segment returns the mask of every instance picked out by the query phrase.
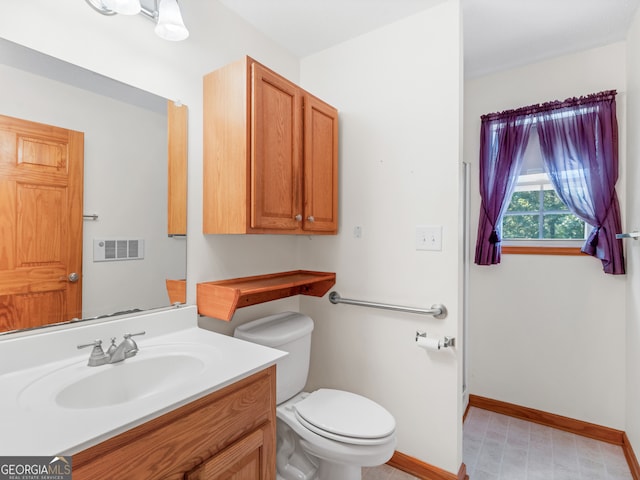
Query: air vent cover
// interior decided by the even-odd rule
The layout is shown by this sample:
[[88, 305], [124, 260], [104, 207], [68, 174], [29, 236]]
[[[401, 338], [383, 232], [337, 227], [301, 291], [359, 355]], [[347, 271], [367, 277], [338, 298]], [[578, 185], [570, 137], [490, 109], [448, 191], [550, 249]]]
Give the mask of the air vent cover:
[[94, 262], [131, 260], [144, 259], [144, 239], [136, 238], [134, 239], [94, 239], [93, 244], [93, 258]]

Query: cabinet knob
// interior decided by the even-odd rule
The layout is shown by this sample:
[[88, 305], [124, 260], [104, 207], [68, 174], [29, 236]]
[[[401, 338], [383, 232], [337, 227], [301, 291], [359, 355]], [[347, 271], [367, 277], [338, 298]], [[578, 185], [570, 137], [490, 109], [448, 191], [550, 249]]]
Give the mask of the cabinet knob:
[[308, 216], [307, 219], [310, 222], [314, 222], [315, 220], [314, 216]]
[[302, 216], [301, 214], [297, 214], [295, 217], [295, 220], [299, 222], [302, 221]]

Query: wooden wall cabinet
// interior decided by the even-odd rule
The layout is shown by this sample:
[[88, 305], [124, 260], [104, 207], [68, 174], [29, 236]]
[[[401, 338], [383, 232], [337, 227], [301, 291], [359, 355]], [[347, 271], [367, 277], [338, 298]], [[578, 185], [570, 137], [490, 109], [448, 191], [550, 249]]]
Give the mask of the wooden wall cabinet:
[[293, 234], [336, 234], [338, 209], [338, 114], [337, 110], [249, 57], [206, 75], [204, 79], [204, 151], [203, 232], [210, 234], [272, 233]]
[[87, 449], [72, 457], [73, 480], [91, 480], [102, 478], [161, 480], [233, 480], [275, 480], [276, 427], [275, 410], [275, 365], [249, 377]]

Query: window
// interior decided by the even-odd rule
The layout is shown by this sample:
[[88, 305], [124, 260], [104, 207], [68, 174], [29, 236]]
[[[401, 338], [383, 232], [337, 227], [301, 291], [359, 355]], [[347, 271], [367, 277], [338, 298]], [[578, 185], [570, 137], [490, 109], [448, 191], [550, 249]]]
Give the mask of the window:
[[511, 240], [541, 241], [548, 240], [577, 240], [579, 245], [583, 243], [587, 234], [586, 224], [569, 210], [559, 197], [553, 188], [546, 174], [521, 175], [503, 219], [502, 238], [505, 243]]
[[502, 219], [502, 241], [505, 246], [581, 246], [588, 234], [588, 225], [569, 210], [557, 194], [544, 170], [539, 144], [537, 130], [534, 125], [531, 130], [528, 144], [525, 150], [522, 168], [508, 206]]
[[[616, 233], [622, 231], [620, 209], [615, 188], [618, 177], [618, 135], [615, 100], [616, 90], [603, 92], [483, 115], [481, 119], [480, 140], [479, 185], [481, 201], [476, 244], [475, 263], [479, 265], [494, 265], [500, 263], [505, 227], [513, 242], [521, 238], [525, 241], [554, 242], [559, 237], [565, 237], [565, 241], [582, 243], [581, 248], [555, 250], [575, 250], [600, 259], [606, 274], [625, 274], [622, 241], [616, 238]], [[524, 152], [531, 145], [540, 145], [539, 157], [544, 159], [544, 171], [548, 172], [549, 180], [539, 179], [531, 184], [528, 175], [543, 173], [539, 166], [535, 172], [524, 166]], [[589, 233], [583, 242], [574, 239], [582, 237], [583, 227], [569, 212], [573, 212], [589, 224]], [[530, 132], [538, 133], [538, 141], [530, 141]], [[517, 253], [539, 253], [545, 248], [533, 247], [537, 251]], [[548, 187], [549, 182], [553, 186], [554, 192]]]

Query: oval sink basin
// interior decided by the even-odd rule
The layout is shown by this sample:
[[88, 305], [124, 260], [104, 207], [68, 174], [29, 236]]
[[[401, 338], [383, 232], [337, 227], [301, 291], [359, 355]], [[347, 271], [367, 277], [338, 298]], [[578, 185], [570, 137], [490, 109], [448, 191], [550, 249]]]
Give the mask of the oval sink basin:
[[68, 385], [58, 392], [54, 400], [60, 407], [75, 409], [95, 408], [114, 405], [138, 399], [164, 390], [184, 380], [189, 375], [197, 374], [204, 367], [204, 363], [196, 357], [185, 355], [172, 355], [148, 358], [135, 362], [123, 362], [106, 366], [104, 370], [97, 370], [95, 374], [88, 376]]
[[58, 408], [73, 409], [93, 409], [118, 406], [127, 403], [145, 399], [152, 396], [161, 396], [167, 392], [179, 390], [184, 385], [208, 373], [221, 357], [218, 349], [200, 345], [186, 344], [166, 344], [164, 345], [147, 345], [135, 356], [121, 362], [94, 367], [87, 366], [86, 359], [46, 372], [25, 386], [18, 394], [18, 404], [22, 407], [31, 410]]

